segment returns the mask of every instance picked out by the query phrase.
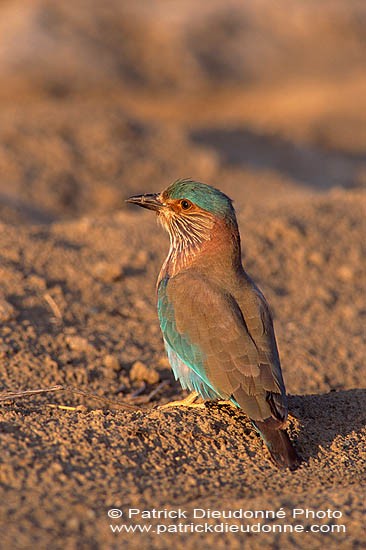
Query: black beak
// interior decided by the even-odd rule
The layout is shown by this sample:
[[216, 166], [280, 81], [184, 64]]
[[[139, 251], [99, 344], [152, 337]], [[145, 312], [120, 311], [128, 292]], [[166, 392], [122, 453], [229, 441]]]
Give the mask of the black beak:
[[152, 194], [146, 194], [133, 196], [126, 199], [126, 202], [132, 203], [148, 209], [156, 211], [160, 211], [163, 206], [163, 204], [158, 197], [161, 196], [157, 193]]

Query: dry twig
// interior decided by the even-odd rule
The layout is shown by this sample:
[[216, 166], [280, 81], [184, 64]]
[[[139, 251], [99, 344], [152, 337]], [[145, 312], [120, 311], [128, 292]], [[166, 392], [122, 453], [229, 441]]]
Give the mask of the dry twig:
[[58, 391], [69, 391], [72, 393], [81, 395], [88, 398], [95, 399], [113, 406], [124, 409], [133, 410], [141, 410], [138, 406], [118, 401], [116, 401], [103, 397], [75, 388], [68, 386], [57, 385], [47, 388], [41, 388], [33, 390], [23, 390], [11, 392], [8, 392], [0, 394], [0, 403], [3, 402], [39, 394]]
[[55, 317], [59, 319], [62, 319], [62, 315], [60, 310], [57, 304], [50, 294], [46, 293], [43, 296], [46, 302], [47, 302], [51, 309]]

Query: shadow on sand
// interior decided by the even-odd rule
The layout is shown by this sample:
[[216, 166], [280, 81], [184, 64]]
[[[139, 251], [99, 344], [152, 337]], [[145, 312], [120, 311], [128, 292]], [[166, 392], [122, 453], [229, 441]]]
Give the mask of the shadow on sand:
[[362, 431], [366, 424], [366, 389], [353, 389], [344, 391], [333, 391], [329, 393], [320, 395], [315, 394], [299, 396], [289, 396], [289, 408], [292, 415], [296, 417], [300, 424], [300, 430], [295, 443], [304, 461], [318, 455], [319, 447], [329, 448], [337, 436], [346, 437], [349, 433]]
[[311, 146], [301, 145], [272, 134], [263, 134], [257, 133], [247, 128], [234, 128], [219, 127], [215, 128], [204, 128], [191, 132], [191, 139], [193, 143], [205, 146], [216, 150], [224, 164], [247, 166], [251, 168], [275, 170], [293, 179], [298, 183], [322, 191], [338, 186], [348, 188], [357, 185], [355, 179], [358, 169], [366, 160], [366, 156], [359, 154], [351, 154], [339, 151], [312, 148]]
[[[359, 432], [366, 426], [366, 389], [353, 389], [344, 391], [332, 391], [326, 394], [317, 394], [289, 396], [289, 409], [290, 413], [289, 424], [292, 439], [304, 463], [312, 457], [318, 456], [320, 448], [328, 449], [332, 444], [337, 436], [345, 437], [352, 432]], [[227, 416], [241, 418], [241, 414], [229, 407], [213, 404], [208, 407], [222, 414], [222, 421]], [[244, 426], [244, 433], [248, 433], [247, 426]], [[296, 417], [295, 423], [292, 417]]]

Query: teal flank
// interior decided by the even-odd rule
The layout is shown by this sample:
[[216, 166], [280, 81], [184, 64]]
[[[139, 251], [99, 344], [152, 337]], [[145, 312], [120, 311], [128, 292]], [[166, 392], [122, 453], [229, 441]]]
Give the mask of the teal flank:
[[244, 270], [241, 261], [240, 235], [232, 202], [227, 196], [211, 186], [189, 180], [178, 180], [161, 193], [131, 197], [128, 201], [155, 211], [160, 222], [170, 235], [170, 249], [159, 276], [157, 286], [159, 319], [165, 345], [174, 374], [184, 389], [195, 391], [205, 400], [229, 400], [246, 413], [266, 444], [274, 463], [281, 468], [295, 469], [299, 464], [299, 459], [285, 430], [287, 419], [287, 400], [270, 310], [263, 295]]

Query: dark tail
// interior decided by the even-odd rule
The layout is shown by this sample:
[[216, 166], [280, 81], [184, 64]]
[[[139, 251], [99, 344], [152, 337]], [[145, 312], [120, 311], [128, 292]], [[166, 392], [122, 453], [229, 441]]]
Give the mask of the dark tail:
[[266, 422], [252, 421], [254, 426], [261, 436], [266, 444], [274, 463], [280, 468], [288, 468], [292, 471], [297, 469], [301, 461], [294, 448], [286, 431], [282, 429], [277, 429], [267, 425]]

